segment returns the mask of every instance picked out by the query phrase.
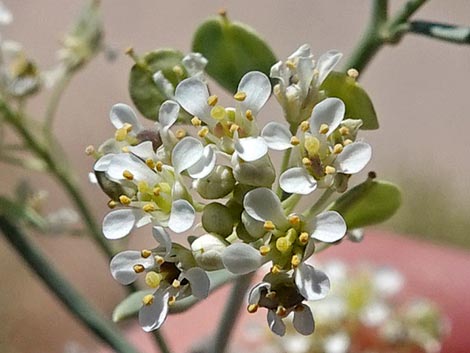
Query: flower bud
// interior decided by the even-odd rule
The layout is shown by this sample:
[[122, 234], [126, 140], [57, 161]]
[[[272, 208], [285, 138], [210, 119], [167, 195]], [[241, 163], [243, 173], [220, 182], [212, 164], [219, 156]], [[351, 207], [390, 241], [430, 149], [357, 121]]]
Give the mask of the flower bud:
[[235, 179], [233, 175], [232, 170], [230, 167], [220, 165], [215, 168], [213, 172], [206, 177], [197, 181], [196, 187], [197, 191], [203, 198], [208, 199], [216, 199], [221, 198], [232, 192], [235, 185]]
[[246, 162], [239, 159], [234, 161], [234, 175], [237, 181], [243, 184], [262, 187], [262, 186], [269, 187], [274, 183], [276, 176], [274, 168], [270, 159], [268, 155], [266, 155], [261, 158], [255, 161], [251, 162]]
[[191, 246], [193, 253], [194, 258], [200, 267], [207, 271], [211, 271], [220, 269], [224, 268], [222, 260], [221, 255], [227, 245], [218, 237], [214, 235], [210, 234], [206, 234], [201, 236], [194, 240]]
[[225, 206], [219, 203], [215, 202], [205, 206], [202, 216], [202, 224], [204, 229], [208, 232], [217, 234], [225, 237], [229, 235], [233, 232], [233, 228], [234, 222], [230, 210]]
[[123, 183], [118, 183], [108, 179], [105, 172], [99, 171], [94, 171], [98, 183], [102, 190], [114, 201], [119, 200], [120, 195], [124, 195], [126, 196], [131, 197], [136, 194], [136, 190], [130, 182], [128, 186], [123, 185]]

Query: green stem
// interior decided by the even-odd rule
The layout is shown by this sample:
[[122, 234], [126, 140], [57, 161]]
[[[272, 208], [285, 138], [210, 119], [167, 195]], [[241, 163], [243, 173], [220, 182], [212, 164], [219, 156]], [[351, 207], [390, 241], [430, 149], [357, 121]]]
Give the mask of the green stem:
[[245, 299], [246, 292], [249, 287], [254, 276], [255, 272], [254, 272], [238, 277], [235, 281], [232, 290], [221, 317], [214, 340], [214, 345], [211, 353], [223, 353], [225, 352], [233, 329], [237, 321], [241, 306]]
[[71, 80], [72, 76], [67, 70], [61, 76], [54, 87], [46, 108], [43, 127], [44, 131], [44, 135], [48, 138], [52, 136], [53, 126], [54, 120], [60, 101], [65, 90]]
[[324, 192], [314, 205], [311, 206], [304, 214], [305, 217], [308, 218], [312, 217], [319, 213], [326, 205], [327, 202], [334, 192], [333, 188], [329, 188], [324, 191]]
[[162, 333], [160, 329], [159, 329], [152, 332], [154, 339], [156, 343], [159, 348], [161, 353], [171, 353], [171, 352]]
[[[291, 154], [292, 150], [293, 149], [289, 148], [284, 153], [281, 165], [280, 173], [278, 174], [280, 175], [288, 168]], [[282, 194], [283, 196], [283, 191], [280, 186], [280, 181], [278, 181], [277, 194], [277, 195], [281, 200]]]
[[46, 259], [44, 255], [39, 251], [38, 247], [31, 243], [27, 237], [5, 217], [0, 214], [0, 228], [5, 237], [18, 253], [28, 264], [31, 268], [76, 318], [77, 318], [89, 329], [104, 342], [111, 347], [114, 351], [122, 353], [137, 353], [138, 351], [127, 342], [117, 328], [105, 319], [64, 279], [52, 266]]

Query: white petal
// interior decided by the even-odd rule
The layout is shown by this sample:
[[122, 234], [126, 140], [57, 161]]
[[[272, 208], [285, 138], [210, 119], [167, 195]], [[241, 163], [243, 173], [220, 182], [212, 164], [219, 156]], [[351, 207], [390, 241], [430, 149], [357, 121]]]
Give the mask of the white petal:
[[125, 104], [119, 103], [112, 107], [110, 114], [110, 119], [112, 124], [118, 129], [123, 127], [125, 123], [131, 124], [134, 131], [139, 131], [143, 129], [142, 125], [139, 122], [135, 113], [131, 107]]
[[240, 158], [248, 162], [255, 161], [266, 155], [267, 151], [268, 151], [268, 147], [266, 143], [263, 138], [259, 137], [245, 137], [247, 138], [236, 139], [235, 142], [234, 147]]
[[336, 166], [338, 171], [347, 174], [354, 174], [360, 172], [367, 164], [370, 160], [372, 155], [372, 149], [370, 145], [364, 142], [355, 142], [344, 147], [343, 151], [338, 155], [335, 161]]
[[135, 146], [128, 146], [128, 148], [131, 153], [145, 161], [148, 159], [153, 159], [155, 158], [155, 154], [152, 141], [145, 141]]
[[170, 253], [172, 249], [172, 244], [170, 236], [165, 230], [163, 227], [158, 226], [154, 226], [152, 229], [152, 234], [154, 238], [159, 244], [165, 248], [165, 257], [167, 257]]
[[265, 188], [258, 188], [251, 191], [246, 194], [243, 203], [245, 210], [250, 216], [259, 221], [271, 221], [278, 227], [283, 228], [288, 226], [288, 222], [279, 199], [275, 193], [271, 189]]
[[257, 71], [253, 71], [248, 73], [243, 76], [240, 82], [238, 87], [238, 91], [246, 93], [246, 98], [241, 104], [242, 109], [245, 111], [249, 109], [256, 116], [259, 111], [264, 105], [269, 98], [271, 91], [271, 84], [269, 78], [263, 73]]
[[249, 304], [258, 304], [261, 297], [261, 292], [262, 294], [263, 289], [269, 290], [271, 287], [270, 283], [265, 282], [261, 282], [253, 287], [250, 291], [248, 299]]
[[275, 122], [270, 122], [262, 129], [261, 135], [264, 139], [269, 148], [276, 150], [285, 150], [292, 147], [291, 141], [292, 135], [288, 127], [279, 123]]
[[216, 157], [217, 157], [212, 145], [208, 145], [204, 147], [203, 153], [200, 159], [192, 166], [188, 168], [188, 174], [194, 179], [199, 179], [203, 178], [207, 176], [211, 173], [215, 166], [216, 161]]
[[257, 220], [252, 217], [245, 211], [243, 211], [241, 217], [241, 219], [245, 228], [250, 235], [255, 238], [259, 238], [266, 234], [266, 230], [264, 228], [264, 222]]
[[155, 84], [159, 90], [165, 94], [167, 98], [169, 98], [173, 97], [174, 93], [174, 87], [172, 83], [164, 76], [161, 70], [159, 70], [152, 77]]
[[324, 343], [325, 353], [347, 353], [350, 351], [350, 347], [351, 341], [348, 333], [344, 332], [339, 332], [334, 334], [327, 337]]
[[303, 44], [292, 54], [288, 57], [288, 60], [293, 60], [296, 58], [303, 58], [301, 57], [308, 58], [312, 58], [311, 49], [309, 45], [307, 44]]
[[319, 76], [317, 81], [317, 85], [320, 86], [327, 76], [331, 72], [342, 57], [342, 53], [332, 50], [321, 55], [317, 62], [316, 66], [319, 71]]
[[317, 135], [319, 134], [320, 126], [324, 124], [328, 125], [329, 129], [325, 136], [329, 136], [340, 124], [344, 117], [345, 111], [345, 105], [340, 99], [336, 98], [326, 98], [326, 99], [317, 104], [313, 109], [311, 117], [309, 121], [312, 134]]
[[316, 300], [323, 299], [328, 293], [330, 289], [330, 282], [326, 274], [321, 271], [315, 269], [311, 266], [302, 262], [297, 268], [295, 272], [295, 282], [300, 293], [306, 300]]
[[176, 121], [178, 117], [180, 106], [176, 102], [169, 100], [163, 103], [160, 108], [159, 113], [159, 121], [163, 128], [168, 128], [172, 126]]
[[210, 281], [208, 276], [206, 272], [202, 269], [197, 267], [194, 267], [183, 273], [183, 277], [190, 281], [191, 291], [194, 296], [199, 299], [204, 299], [208, 297], [210, 288]]
[[105, 154], [105, 155], [98, 159], [95, 163], [93, 167], [94, 170], [97, 171], [105, 172], [109, 167], [110, 164], [112, 160], [116, 155], [117, 154]]
[[135, 281], [138, 276], [133, 267], [138, 264], [142, 265], [145, 269], [149, 269], [155, 265], [153, 256], [149, 256], [148, 258], [143, 258], [140, 251], [134, 251], [130, 250], [119, 253], [113, 257], [110, 263], [110, 268], [113, 278], [117, 280], [121, 284], [127, 285]]
[[309, 194], [315, 190], [317, 186], [317, 182], [315, 180], [304, 168], [300, 167], [295, 167], [287, 170], [281, 175], [279, 180], [280, 186], [285, 192], [290, 193], [305, 195]]
[[183, 232], [189, 229], [193, 225], [195, 218], [195, 211], [192, 205], [186, 200], [181, 199], [173, 202], [170, 216], [168, 226], [171, 230], [177, 233]]
[[272, 310], [268, 310], [267, 317], [268, 325], [272, 332], [280, 336], [284, 336], [286, 331], [286, 327], [281, 318]]
[[194, 116], [196, 116], [210, 126], [215, 125], [215, 122], [210, 116], [211, 107], [208, 105], [207, 100], [209, 97], [209, 92], [206, 84], [197, 78], [192, 77], [184, 80], [178, 84], [175, 93], [176, 100], [185, 110]]
[[0, 1], [0, 25], [6, 25], [10, 24], [13, 20], [13, 16], [9, 9]]
[[204, 56], [199, 53], [188, 53], [182, 60], [183, 64], [190, 76], [196, 76], [202, 74], [208, 62], [208, 61]]
[[112, 240], [120, 239], [126, 236], [130, 233], [134, 226], [136, 221], [136, 217], [134, 211], [131, 209], [119, 209], [110, 212], [104, 217], [102, 230], [105, 237]]
[[323, 212], [315, 217], [312, 223], [309, 227], [311, 232], [311, 237], [315, 239], [323, 242], [332, 243], [337, 241], [344, 237], [347, 229], [345, 221], [339, 213], [335, 211], [327, 211]]
[[135, 182], [142, 181], [146, 181], [150, 185], [154, 185], [158, 183], [159, 179], [158, 175], [152, 170], [140, 159], [132, 154], [128, 153], [120, 153], [122, 154], [115, 155], [113, 159], [112, 159], [106, 172], [107, 176], [114, 180], [125, 180], [123, 173], [125, 170], [132, 172]]
[[247, 244], [243, 243], [236, 243], [227, 247], [222, 254], [222, 259], [225, 267], [229, 271], [235, 274], [244, 274], [252, 272], [257, 270], [261, 266], [263, 262], [263, 258], [260, 254], [258, 250]]
[[403, 287], [404, 283], [404, 279], [400, 272], [392, 268], [388, 267], [381, 267], [374, 273], [373, 282], [374, 286], [376, 290], [381, 296], [386, 297], [390, 297], [395, 295], [400, 292]]
[[202, 157], [204, 152], [204, 148], [201, 142], [195, 138], [191, 137], [186, 137], [179, 141], [173, 150], [172, 155], [172, 163], [175, 169], [176, 173], [180, 173], [190, 167], [197, 163], [198, 160]]
[[293, 324], [294, 328], [302, 335], [309, 335], [314, 332], [315, 324], [314, 319], [312, 313], [310, 309], [306, 304], [302, 304], [302, 309], [295, 309], [294, 313]]
[[309, 57], [303, 57], [299, 58], [297, 67], [298, 83], [302, 93], [302, 99], [305, 99], [308, 93], [314, 74], [314, 70], [315, 68], [313, 60]]
[[139, 322], [142, 327], [144, 331], [149, 332], [158, 329], [162, 325], [165, 320], [167, 316], [169, 307], [168, 304], [168, 300], [170, 295], [166, 290], [165, 292], [157, 290], [154, 294], [153, 304], [149, 305], [143, 305], [139, 312]]
[[279, 61], [273, 65], [270, 70], [270, 77], [274, 79], [278, 79], [280, 82], [281, 86], [285, 86], [286, 82], [287, 84], [289, 79], [288, 75], [282, 61]]

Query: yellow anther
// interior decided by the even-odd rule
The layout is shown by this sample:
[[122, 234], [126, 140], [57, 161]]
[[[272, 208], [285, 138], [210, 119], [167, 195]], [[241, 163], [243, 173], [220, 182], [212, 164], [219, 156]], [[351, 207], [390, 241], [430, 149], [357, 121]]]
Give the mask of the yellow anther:
[[279, 274], [281, 271], [281, 269], [279, 265], [274, 265], [271, 269], [271, 273], [275, 274]]
[[122, 174], [124, 178], [128, 180], [132, 180], [134, 179], [134, 175], [128, 170], [124, 170]]
[[246, 94], [245, 92], [240, 91], [238, 92], [234, 95], [234, 98], [238, 101], [243, 101], [245, 100], [247, 95]]
[[175, 304], [176, 300], [176, 297], [174, 296], [170, 296], [168, 300], [168, 303], [170, 306]]
[[121, 149], [122, 152], [125, 153], [129, 153], [130, 152], [128, 146], [123, 146]]
[[139, 264], [137, 264], [133, 266], [133, 269], [135, 273], [140, 273], [144, 272], [145, 269], [143, 265]]
[[268, 220], [264, 222], [264, 229], [267, 231], [271, 231], [275, 229], [275, 226], [273, 222], [269, 220]]
[[339, 131], [342, 136], [344, 136], [349, 135], [350, 131], [349, 128], [348, 128], [344, 126], [343, 125], [340, 129], [339, 127]]
[[343, 150], [343, 145], [339, 144], [336, 144], [333, 149], [333, 153], [338, 154], [342, 152]]
[[290, 224], [294, 226], [299, 224], [300, 222], [300, 217], [297, 215], [295, 214], [291, 214], [293, 215], [289, 215], [288, 220]]
[[156, 262], [158, 265], [162, 265], [165, 261], [164, 258], [158, 255], [157, 255], [154, 257]]
[[310, 136], [306, 136], [304, 146], [310, 156], [316, 155], [318, 153], [320, 146], [320, 142], [316, 137]]
[[305, 157], [302, 160], [302, 164], [305, 166], [311, 166], [312, 164], [311, 160], [309, 158]]
[[179, 288], [181, 286], [181, 282], [179, 280], [175, 279], [172, 283], [172, 286], [175, 288]]
[[245, 116], [249, 121], [253, 121], [254, 117], [252, 111], [248, 109], [247, 111], [246, 109]]
[[321, 134], [325, 134], [328, 133], [329, 129], [329, 126], [326, 124], [321, 124], [319, 129], [319, 133]]
[[145, 277], [145, 282], [149, 287], [153, 288], [157, 288], [159, 285], [162, 279], [162, 275], [154, 271], [151, 271], [147, 273]]
[[142, 300], [143, 304], [147, 306], [152, 305], [154, 300], [154, 296], [151, 294], [147, 294], [149, 295], [144, 296]]
[[122, 127], [122, 129], [126, 130], [128, 132], [132, 131], [133, 126], [131, 124], [127, 123], [125, 123]]
[[306, 245], [308, 243], [309, 239], [309, 234], [306, 232], [302, 232], [299, 236], [298, 241], [299, 239], [299, 241], [302, 245]]
[[267, 255], [270, 251], [271, 249], [269, 245], [262, 245], [259, 249], [260, 254], [263, 256]]
[[345, 139], [347, 140], [344, 140], [343, 145], [346, 146], [352, 143], [353, 143], [353, 141], [349, 139]]
[[185, 137], [186, 135], [186, 130], [180, 128], [176, 130], [175, 135], [177, 139], [181, 139]]
[[239, 130], [240, 127], [236, 124], [231, 124], [230, 128], [230, 132], [233, 133], [234, 133]]
[[300, 140], [295, 136], [292, 136], [290, 140], [290, 143], [295, 146], [300, 144]]
[[148, 193], [149, 189], [149, 186], [147, 182], [145, 181], [140, 181], [138, 184], [138, 191], [141, 193]]
[[146, 165], [151, 169], [154, 169], [155, 167], [155, 162], [153, 161], [154, 160], [150, 158], [145, 161]]
[[357, 79], [359, 75], [358, 69], [357, 71], [355, 68], [349, 68], [351, 69], [347, 70], [347, 75], [352, 78], [355, 79]]
[[158, 196], [157, 197], [160, 195], [161, 189], [161, 188], [157, 186], [157, 187], [154, 188], [153, 191], [154, 196]]
[[125, 195], [121, 195], [119, 198], [120, 203], [124, 205], [129, 205], [131, 203], [131, 199], [127, 196]]
[[273, 300], [276, 298], [277, 294], [277, 292], [275, 291], [271, 291], [269, 292], [264, 296], [268, 299]]
[[207, 104], [210, 106], [214, 106], [216, 105], [218, 101], [218, 97], [216, 95], [213, 95], [209, 96], [207, 100]]
[[89, 156], [93, 155], [95, 152], [95, 147], [92, 145], [90, 145], [85, 148], [85, 154]]
[[199, 118], [195, 116], [195, 118], [194, 116], [191, 120], [191, 124], [196, 127], [200, 127], [202, 123], [202, 122]]
[[155, 167], [158, 172], [161, 172], [163, 169], [163, 163], [161, 161], [157, 161], [159, 162], [156, 162]]
[[147, 249], [143, 249], [142, 251], [141, 249], [141, 257], [146, 258], [147, 258], [152, 255], [152, 252], [151, 251]]
[[289, 251], [291, 248], [292, 244], [287, 237], [281, 237], [276, 240], [276, 247], [279, 251], [283, 253]]
[[276, 309], [276, 314], [281, 317], [285, 317], [287, 315], [287, 311], [285, 307], [281, 306], [278, 306], [277, 311]]
[[326, 166], [325, 169], [325, 173], [329, 175], [333, 174], [337, 171], [336, 170], [333, 166]]
[[251, 304], [247, 307], [247, 311], [250, 313], [254, 313], [257, 312], [257, 311], [259, 307], [257, 304]]
[[109, 208], [113, 209], [114, 208], [117, 206], [117, 202], [113, 200], [109, 200], [107, 204]]
[[205, 126], [203, 127], [198, 131], [198, 135], [200, 138], [204, 138], [209, 132], [209, 131], [208, 127]]
[[291, 60], [287, 60], [285, 63], [285, 64], [288, 68], [292, 70], [296, 68], [296, 66], [295, 62], [294, 62]]
[[302, 121], [300, 125], [300, 129], [304, 132], [306, 132], [310, 129], [310, 125], [308, 121]]
[[154, 204], [152, 203], [147, 203], [149, 204], [145, 204], [142, 208], [145, 212], [152, 212], [156, 211], [156, 208]]
[[300, 258], [296, 255], [294, 255], [291, 260], [291, 264], [294, 268], [298, 266], [301, 262]]
[[175, 65], [172, 69], [173, 72], [177, 75], [181, 77], [182, 75], [183, 77], [184, 72], [182, 68], [180, 67], [182, 66], [176, 65]]
[[118, 141], [124, 141], [126, 139], [127, 135], [127, 130], [123, 128], [120, 128], [116, 130], [115, 135], [115, 140]]

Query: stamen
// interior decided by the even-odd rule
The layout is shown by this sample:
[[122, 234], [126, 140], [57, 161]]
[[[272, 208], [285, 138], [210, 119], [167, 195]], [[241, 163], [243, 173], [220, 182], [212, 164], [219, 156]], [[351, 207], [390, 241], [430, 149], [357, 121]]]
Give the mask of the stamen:
[[158, 197], [160, 195], [161, 189], [161, 188], [157, 186], [157, 188], [156, 186], [153, 190], [153, 194]]
[[245, 100], [247, 95], [246, 94], [245, 92], [240, 91], [238, 92], [234, 95], [234, 98], [238, 101], [243, 101]]
[[276, 311], [276, 314], [281, 317], [282, 317], [286, 316], [287, 312], [286, 308], [280, 305], [280, 307], [279, 305]]
[[90, 145], [85, 148], [85, 154], [89, 156], [93, 155], [95, 152], [95, 147], [92, 145]]
[[279, 265], [274, 265], [271, 269], [271, 273], [275, 274], [279, 274], [281, 271], [281, 269]]
[[270, 251], [271, 249], [269, 245], [262, 245], [259, 249], [260, 254], [263, 256], [267, 255]]
[[147, 306], [152, 305], [154, 300], [154, 296], [151, 294], [147, 294], [149, 295], [144, 296], [143, 301], [142, 299], [143, 304]]
[[149, 204], [145, 204], [142, 208], [145, 212], [152, 212], [156, 211], [156, 208], [154, 204], [152, 203], [147, 203]]
[[297, 255], [293, 255], [295, 256], [292, 256], [291, 263], [294, 268], [296, 268], [301, 262], [300, 258]]
[[156, 262], [158, 265], [162, 265], [165, 261], [166, 260], [162, 257], [158, 255], [157, 255], [154, 257]]
[[294, 146], [298, 145], [300, 144], [300, 140], [295, 136], [292, 136], [290, 140], [290, 143]]
[[143, 265], [139, 264], [137, 264], [133, 266], [133, 269], [135, 273], [140, 273], [144, 272], [145, 269]]
[[179, 288], [181, 284], [182, 283], [178, 280], [176, 279], [172, 282], [172, 286], [175, 288]]
[[294, 226], [299, 224], [300, 222], [300, 217], [297, 215], [295, 214], [291, 214], [293, 215], [289, 215], [288, 220], [290, 224]]
[[142, 251], [141, 249], [141, 255], [143, 258], [147, 258], [152, 255], [152, 252], [151, 251], [147, 249], [143, 249]]
[[125, 195], [121, 195], [119, 198], [120, 203], [124, 205], [129, 205], [131, 203], [131, 199], [127, 196]]
[[163, 163], [161, 161], [157, 161], [155, 165], [156, 170], [159, 172], [161, 172], [163, 169]]
[[133, 124], [125, 123], [124, 124], [122, 127], [122, 129], [126, 130], [128, 132], [132, 131], [133, 126], [131, 125]]
[[310, 125], [308, 121], [303, 121], [302, 123], [301, 121], [300, 127], [303, 132], [307, 132], [310, 128]]
[[125, 153], [129, 153], [130, 152], [128, 146], [123, 146], [121, 149], [122, 152]]
[[151, 288], [157, 288], [159, 285], [162, 279], [162, 275], [154, 271], [151, 271], [147, 273], [145, 277], [145, 283]]
[[201, 128], [198, 132], [198, 136], [201, 138], [205, 138], [205, 137], [209, 132], [209, 131], [208, 127], [205, 126]]
[[191, 120], [191, 124], [196, 127], [200, 127], [202, 123], [202, 122], [199, 118], [195, 116], [195, 118], [194, 116]]
[[115, 208], [117, 206], [117, 202], [113, 200], [109, 200], [107, 204], [107, 206], [111, 209]]
[[273, 222], [268, 220], [264, 222], [264, 229], [267, 231], [273, 231], [275, 228], [275, 226]]
[[353, 141], [349, 139], [345, 139], [347, 140], [344, 140], [343, 145], [346, 146], [352, 143], [353, 143]]
[[336, 169], [332, 166], [326, 166], [325, 169], [325, 173], [330, 175], [335, 173], [336, 171]]
[[276, 298], [277, 294], [277, 292], [275, 291], [271, 291], [269, 292], [264, 296], [268, 299], [273, 300]]
[[343, 127], [339, 128], [339, 131], [342, 136], [344, 136], [349, 135], [350, 131], [349, 128], [345, 127], [347, 126], [341, 126]]
[[295, 62], [294, 62], [291, 60], [287, 60], [285, 63], [285, 64], [288, 68], [292, 70], [296, 69], [296, 65]]
[[176, 297], [174, 296], [170, 296], [168, 300], [168, 303], [170, 306], [175, 304], [176, 300]]
[[252, 111], [248, 109], [247, 111], [246, 109], [245, 116], [249, 121], [253, 121], [254, 117]]
[[207, 100], [207, 104], [210, 106], [214, 106], [216, 105], [218, 101], [218, 97], [216, 95], [213, 95], [209, 96]]
[[172, 69], [172, 70], [176, 75], [181, 77], [182, 76], [184, 75], [184, 72], [180, 65], [175, 65]]
[[232, 134], [239, 130], [240, 127], [236, 124], [231, 124], [230, 129], [230, 131]]
[[307, 167], [312, 165], [312, 163], [310, 159], [306, 157], [305, 156], [302, 160], [302, 164], [305, 166], [307, 166]]
[[340, 144], [336, 144], [333, 149], [333, 153], [338, 154], [342, 152], [343, 150], [343, 146]]
[[250, 313], [254, 313], [257, 312], [257, 311], [259, 307], [257, 304], [251, 304], [247, 307], [247, 311]]
[[180, 140], [181, 139], [185, 137], [186, 135], [186, 130], [185, 130], [181, 128], [179, 129], [177, 129], [175, 133], [175, 137]]
[[299, 241], [302, 245], [306, 245], [308, 242], [309, 238], [309, 234], [306, 232], [302, 232], [299, 236], [298, 241], [299, 239]]
[[154, 160], [150, 158], [145, 161], [146, 165], [151, 169], [154, 169], [155, 167], [155, 162], [153, 161]]
[[357, 71], [355, 68], [349, 68], [351, 69], [347, 70], [347, 75], [352, 78], [355, 79], [357, 79], [359, 75], [358, 69]]
[[329, 126], [326, 124], [321, 124], [319, 129], [319, 133], [321, 134], [325, 134], [328, 133], [329, 129]]
[[120, 128], [116, 130], [115, 135], [115, 140], [120, 142], [125, 140], [127, 136], [127, 130], [123, 128]]
[[134, 179], [134, 175], [128, 170], [124, 170], [123, 173], [123, 177], [128, 180], [132, 180]]

